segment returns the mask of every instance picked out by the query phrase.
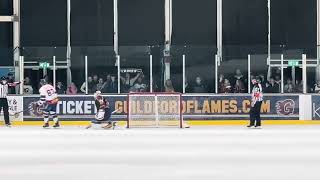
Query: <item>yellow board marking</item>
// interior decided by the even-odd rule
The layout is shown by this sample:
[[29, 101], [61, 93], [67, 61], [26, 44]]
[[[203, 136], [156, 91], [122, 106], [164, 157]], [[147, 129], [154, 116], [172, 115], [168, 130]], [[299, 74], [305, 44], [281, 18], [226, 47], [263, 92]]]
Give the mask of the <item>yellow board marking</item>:
[[[195, 121], [185, 121], [191, 126], [195, 126], [226, 125], [247, 125], [249, 121], [243, 120], [199, 120]], [[263, 125], [320, 125], [320, 121], [310, 120], [266, 120], [262, 121]], [[43, 121], [14, 121], [13, 120], [12, 125], [17, 126], [39, 126], [43, 125]], [[63, 121], [63, 120], [59, 123], [63, 126], [86, 126], [90, 124], [90, 121]], [[121, 126], [125, 126], [126, 122], [121, 120], [118, 124]], [[2, 122], [0, 122], [0, 126], [1, 125], [5, 124]], [[49, 123], [53, 124], [53, 121]]]

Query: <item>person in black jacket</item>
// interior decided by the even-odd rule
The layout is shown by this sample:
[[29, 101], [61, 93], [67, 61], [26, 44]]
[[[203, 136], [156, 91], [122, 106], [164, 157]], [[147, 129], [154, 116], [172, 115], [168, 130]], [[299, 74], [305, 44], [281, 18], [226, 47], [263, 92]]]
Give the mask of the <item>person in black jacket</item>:
[[193, 89], [193, 93], [207, 93], [207, 89], [205, 85], [204, 85], [200, 76], [198, 76], [197, 78], [196, 76], [195, 83], [192, 89]]

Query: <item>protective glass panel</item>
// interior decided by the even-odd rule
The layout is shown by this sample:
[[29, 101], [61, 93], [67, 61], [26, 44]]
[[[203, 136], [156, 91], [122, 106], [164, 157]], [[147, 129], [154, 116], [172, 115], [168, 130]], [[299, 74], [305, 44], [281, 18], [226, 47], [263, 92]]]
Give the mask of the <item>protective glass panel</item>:
[[217, 42], [217, 0], [203, 0], [199, 1], [189, 0], [173, 0], [172, 3], [172, 19], [173, 27], [172, 45], [211, 45], [215, 46]]
[[114, 0], [71, 0], [71, 46], [113, 46], [114, 24], [114, 14], [113, 9], [114, 3], [113, 5]]
[[[23, 47], [22, 53], [24, 56], [24, 94], [37, 94], [40, 87], [39, 80], [45, 78], [47, 82], [54, 85], [54, 75], [53, 71], [54, 63], [54, 55], [55, 57], [55, 64], [56, 68], [55, 77], [55, 85], [60, 84], [67, 84], [67, 68], [66, 47]], [[64, 94], [66, 91], [59, 91], [59, 93]]]
[[67, 0], [54, 0], [56, 1], [48, 0], [40, 0], [42, 1], [34, 0], [29, 0], [27, 1], [20, 1], [21, 3], [20, 7], [21, 13], [21, 46], [67, 46]]
[[12, 23], [0, 23], [0, 62], [0, 66], [12, 66], [13, 64], [13, 54], [15, 50], [19, 50], [18, 48], [14, 50], [12, 49], [13, 39], [13, 27]]
[[[86, 68], [87, 68], [88, 90], [88, 94], [92, 94], [96, 91], [100, 91], [103, 93], [117, 93], [118, 91], [116, 57], [112, 46], [92, 46], [88, 47], [72, 47], [72, 60], [77, 66], [73, 66], [72, 70], [75, 77], [77, 77], [73, 79], [77, 88], [80, 87], [80, 92], [85, 94], [86, 90], [85, 80], [86, 78]], [[85, 64], [85, 58], [87, 55], [87, 66]]]
[[320, 93], [320, 83], [319, 79], [317, 82], [316, 77], [316, 67], [307, 67], [307, 93], [318, 93], [316, 94]]
[[212, 46], [213, 47], [207, 46], [190, 46], [186, 47], [184, 52], [186, 56], [185, 61], [185, 76], [186, 80], [185, 91], [187, 93], [215, 93], [215, 59], [216, 47]]
[[148, 46], [123, 46], [119, 48], [120, 58], [120, 64], [121, 70], [120, 68], [121, 89], [121, 93], [136, 92], [150, 92], [150, 62], [151, 48]]
[[[171, 46], [170, 53], [170, 57], [168, 57], [166, 58], [171, 62], [170, 65], [170, 79], [166, 80], [164, 83], [163, 92], [169, 91], [172, 90], [175, 92], [179, 92], [182, 93], [183, 91], [183, 56], [185, 53], [185, 46]], [[166, 68], [164, 63], [164, 70]], [[165, 62], [166, 60], [166, 59], [164, 60]]]
[[137, 45], [141, 46], [146, 45], [164, 45], [164, 39], [165, 29], [164, 25], [165, 19], [165, 10], [164, 8], [165, 0], [149, 1], [151, 0], [138, 0], [140, 1], [132, 0], [131, 1], [125, 0], [118, 0], [118, 16], [119, 42], [119, 46], [128, 46]]
[[11, 0], [1, 0], [0, 3], [0, 16], [9, 16], [13, 14], [13, 1]]
[[248, 57], [227, 57], [227, 56], [222, 59], [218, 68], [218, 92], [221, 93], [244, 93], [248, 92], [248, 61]]
[[[247, 86], [249, 82], [250, 84], [250, 93], [253, 86], [252, 82], [250, 81], [254, 78], [258, 80], [261, 83], [263, 90], [264, 93], [268, 93], [269, 90], [267, 89], [271, 86], [269, 86], [268, 71], [267, 58], [268, 58], [267, 54], [262, 54], [262, 53], [260, 54], [250, 54], [250, 76], [249, 78], [247, 74], [247, 79], [249, 79], [249, 81], [247, 81]], [[281, 87], [277, 86], [273, 88], [277, 88], [276, 91], [279, 92]], [[247, 90], [249, 87], [248, 85], [248, 87]]]

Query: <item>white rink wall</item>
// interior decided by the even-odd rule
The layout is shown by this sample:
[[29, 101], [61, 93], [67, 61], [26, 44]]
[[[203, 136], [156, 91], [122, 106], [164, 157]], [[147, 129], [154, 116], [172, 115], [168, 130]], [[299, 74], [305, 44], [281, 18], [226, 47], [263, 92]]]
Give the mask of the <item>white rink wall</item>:
[[[246, 94], [185, 94], [182, 96], [183, 112], [184, 120], [201, 121], [235, 120], [247, 120], [250, 107], [250, 95]], [[320, 120], [320, 95], [303, 94], [266, 94], [262, 108], [262, 118], [265, 120]], [[90, 120], [96, 112], [94, 105], [94, 100], [92, 95], [77, 95], [71, 96], [65, 95], [61, 95], [58, 109], [59, 119], [67, 121], [85, 121]], [[28, 110], [30, 103], [38, 100], [39, 96], [35, 95], [30, 96], [10, 96], [9, 101], [11, 120], [16, 121], [38, 121], [43, 118], [32, 116]], [[105, 95], [109, 102], [112, 109], [119, 109], [119, 111], [112, 116], [116, 120], [123, 120], [127, 118], [126, 112], [127, 102], [126, 103], [127, 95]], [[19, 112], [21, 111], [26, 111], [15, 116], [14, 117], [15, 112]], [[3, 116], [0, 116], [0, 120], [3, 120]]]

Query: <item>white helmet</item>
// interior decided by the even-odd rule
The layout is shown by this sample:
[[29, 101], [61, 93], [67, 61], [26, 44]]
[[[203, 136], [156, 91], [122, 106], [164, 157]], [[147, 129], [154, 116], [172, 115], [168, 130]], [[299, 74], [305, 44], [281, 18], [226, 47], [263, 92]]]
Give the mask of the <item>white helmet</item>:
[[96, 91], [94, 94], [95, 99], [96, 98], [100, 96], [101, 96], [101, 91]]

